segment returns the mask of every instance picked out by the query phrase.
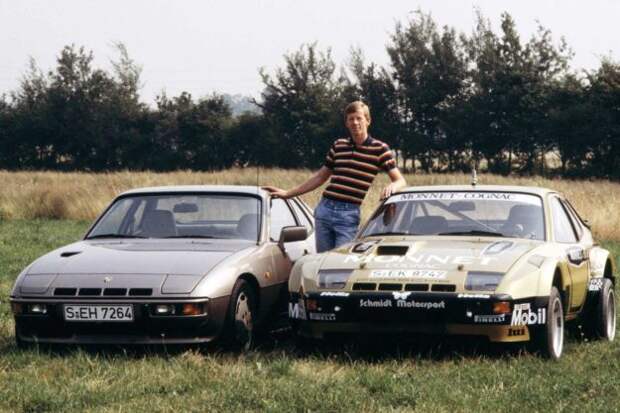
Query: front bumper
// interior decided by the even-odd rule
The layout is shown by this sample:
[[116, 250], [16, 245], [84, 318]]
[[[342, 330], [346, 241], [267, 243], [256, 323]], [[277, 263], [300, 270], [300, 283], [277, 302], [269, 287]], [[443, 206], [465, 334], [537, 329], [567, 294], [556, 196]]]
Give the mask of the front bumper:
[[[15, 314], [16, 336], [22, 342], [33, 343], [114, 344], [193, 344], [210, 342], [218, 336], [224, 324], [229, 297], [222, 297], [215, 299], [142, 299], [138, 300], [124, 299], [102, 299], [81, 300], [25, 298], [12, 298], [11, 303], [25, 305], [37, 303], [47, 305], [47, 314]], [[62, 308], [66, 304], [84, 305], [89, 304], [105, 305], [130, 304], [133, 308], [133, 321], [123, 322], [99, 321], [65, 321]], [[206, 303], [206, 314], [191, 316], [152, 316], [151, 308], [156, 304], [173, 304], [195, 303]]]
[[[305, 336], [320, 338], [329, 333], [416, 333], [458, 335], [473, 335], [486, 336], [492, 342], [513, 342], [530, 340], [530, 329], [546, 323], [546, 310], [548, 297], [534, 297], [516, 300], [507, 295], [499, 294], [416, 292], [364, 292], [342, 291], [323, 291], [307, 293], [302, 296], [297, 293], [291, 293], [289, 305], [289, 317], [300, 333]], [[499, 314], [494, 311], [495, 303], [508, 303], [508, 311]]]

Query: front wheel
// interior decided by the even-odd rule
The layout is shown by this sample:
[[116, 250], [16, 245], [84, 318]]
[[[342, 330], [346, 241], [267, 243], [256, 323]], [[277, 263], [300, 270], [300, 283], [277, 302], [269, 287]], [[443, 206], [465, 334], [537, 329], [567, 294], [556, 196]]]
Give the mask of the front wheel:
[[557, 360], [561, 357], [563, 349], [564, 339], [564, 317], [563, 306], [561, 296], [556, 287], [552, 287], [546, 310], [547, 316], [546, 325], [537, 333], [536, 342], [538, 350], [546, 357]]
[[248, 351], [253, 347], [255, 335], [256, 299], [256, 294], [252, 286], [246, 280], [240, 279], [234, 284], [229, 305], [227, 333], [226, 339], [235, 350]]

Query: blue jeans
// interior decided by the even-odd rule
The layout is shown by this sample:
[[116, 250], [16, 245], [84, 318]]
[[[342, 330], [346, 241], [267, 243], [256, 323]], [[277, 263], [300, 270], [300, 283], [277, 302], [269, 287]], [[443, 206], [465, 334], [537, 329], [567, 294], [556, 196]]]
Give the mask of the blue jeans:
[[322, 252], [330, 250], [351, 241], [355, 237], [360, 221], [360, 206], [352, 203], [337, 201], [325, 198], [322, 198], [314, 211], [316, 234], [315, 232], [316, 248], [317, 252]]

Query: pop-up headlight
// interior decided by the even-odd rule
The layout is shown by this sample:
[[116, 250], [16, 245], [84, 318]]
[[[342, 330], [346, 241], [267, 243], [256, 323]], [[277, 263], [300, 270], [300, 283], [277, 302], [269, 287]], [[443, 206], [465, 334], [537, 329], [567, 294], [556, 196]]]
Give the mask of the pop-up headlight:
[[465, 289], [475, 291], [493, 291], [496, 289], [505, 273], [494, 272], [474, 271], [470, 271], [467, 275], [465, 282]]
[[344, 288], [348, 279], [352, 273], [352, 270], [319, 270], [319, 287], [327, 289], [340, 289]]

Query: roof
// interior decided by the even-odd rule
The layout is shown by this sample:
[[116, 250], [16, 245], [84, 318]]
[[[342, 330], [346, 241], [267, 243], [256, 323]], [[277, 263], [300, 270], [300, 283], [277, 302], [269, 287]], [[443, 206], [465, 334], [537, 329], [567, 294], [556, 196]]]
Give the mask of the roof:
[[558, 192], [552, 189], [530, 186], [521, 186], [499, 185], [478, 185], [474, 186], [470, 185], [430, 185], [428, 186], [412, 186], [404, 188], [398, 192], [400, 193], [409, 192], [427, 192], [450, 191], [478, 191], [501, 192], [516, 192], [532, 194], [540, 196], [544, 196], [545, 194]]
[[[241, 185], [181, 185], [179, 186], [162, 186], [138, 188], [126, 191], [119, 195], [120, 196], [139, 194], [168, 193], [185, 193], [189, 192], [196, 193], [211, 193], [215, 192], [224, 193], [245, 193], [253, 195], [257, 194], [257, 186]], [[266, 196], [268, 192], [260, 188], [258, 193], [262, 196]]]

